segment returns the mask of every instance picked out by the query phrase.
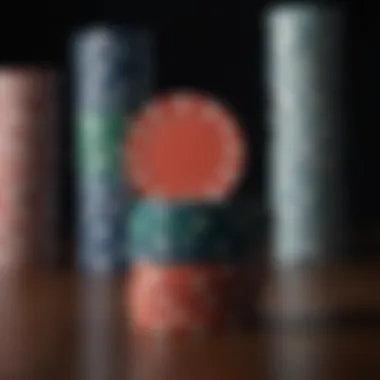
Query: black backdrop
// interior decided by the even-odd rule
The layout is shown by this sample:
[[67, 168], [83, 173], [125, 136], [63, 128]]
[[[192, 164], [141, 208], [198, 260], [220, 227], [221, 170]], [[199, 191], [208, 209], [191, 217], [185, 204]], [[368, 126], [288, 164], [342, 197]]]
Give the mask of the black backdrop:
[[[242, 190], [262, 194], [263, 188], [266, 128], [263, 122], [265, 95], [262, 77], [262, 52], [263, 38], [260, 26], [260, 15], [267, 2], [197, 0], [178, 2], [167, 1], [153, 2], [142, 1], [135, 3], [118, 0], [96, 1], [82, 0], [76, 3], [52, 2], [2, 4], [0, 43], [0, 58], [2, 62], [26, 62], [56, 65], [62, 71], [62, 137], [63, 153], [62, 182], [64, 229], [66, 234], [71, 231], [73, 211], [71, 150], [70, 93], [67, 48], [67, 40], [73, 27], [89, 22], [106, 20], [147, 26], [156, 30], [158, 53], [158, 67], [157, 90], [181, 86], [197, 87], [212, 92], [229, 102], [241, 118], [249, 135], [252, 151], [251, 169]], [[348, 104], [347, 117], [348, 154], [346, 163], [352, 220], [358, 223], [372, 223], [380, 220], [380, 192], [378, 167], [380, 151], [378, 139], [379, 135], [380, 103], [377, 96], [380, 92], [379, 67], [380, 38], [375, 1], [371, 9], [357, 1], [345, 4], [348, 13], [347, 42], [347, 74], [346, 91]]]

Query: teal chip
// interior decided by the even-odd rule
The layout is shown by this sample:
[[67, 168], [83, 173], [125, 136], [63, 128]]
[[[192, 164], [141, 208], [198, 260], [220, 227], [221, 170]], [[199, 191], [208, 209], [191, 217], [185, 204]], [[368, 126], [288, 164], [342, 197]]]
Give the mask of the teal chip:
[[135, 205], [129, 223], [129, 250], [132, 260], [147, 260], [159, 263], [229, 263], [241, 260], [246, 255], [253, 233], [250, 229], [253, 225], [248, 215], [250, 211], [244, 203], [238, 204], [173, 203], [149, 200], [142, 200]]

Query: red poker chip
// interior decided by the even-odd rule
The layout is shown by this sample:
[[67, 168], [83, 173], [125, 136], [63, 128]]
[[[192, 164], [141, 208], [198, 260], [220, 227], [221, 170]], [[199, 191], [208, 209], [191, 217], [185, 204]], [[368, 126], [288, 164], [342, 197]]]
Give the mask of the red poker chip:
[[237, 281], [237, 268], [231, 267], [209, 266], [179, 266], [167, 267], [151, 265], [146, 263], [139, 263], [132, 271], [128, 291], [128, 300], [127, 308], [132, 327], [135, 331], [158, 332], [200, 332], [233, 326], [239, 313], [236, 307]]
[[126, 161], [127, 173], [132, 184], [144, 196], [150, 196], [175, 200], [190, 200], [217, 201], [225, 198], [234, 190], [242, 176], [245, 162], [245, 142], [236, 118], [222, 105], [213, 99], [198, 93], [190, 92], [179, 92], [162, 96], [157, 99], [140, 113], [133, 122], [126, 144]]

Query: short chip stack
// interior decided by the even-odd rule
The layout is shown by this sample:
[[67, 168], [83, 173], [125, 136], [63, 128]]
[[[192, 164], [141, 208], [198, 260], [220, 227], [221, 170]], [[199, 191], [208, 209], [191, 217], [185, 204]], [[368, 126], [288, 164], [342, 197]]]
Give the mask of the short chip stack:
[[128, 292], [128, 310], [133, 329], [146, 332], [205, 331], [235, 325], [241, 313], [239, 293], [239, 269], [247, 253], [249, 224], [244, 218], [247, 214], [244, 204], [231, 200], [235, 189], [244, 171], [246, 151], [243, 137], [235, 117], [221, 104], [205, 95], [194, 92], [173, 92], [160, 97], [142, 110], [135, 120], [127, 139], [126, 173], [143, 198], [135, 205], [130, 218], [129, 231], [129, 252], [133, 260]]
[[126, 266], [125, 237], [125, 221], [134, 196], [128, 187], [126, 196], [126, 188], [122, 175], [122, 150], [124, 131], [135, 109], [144, 101], [152, 87], [152, 42], [150, 34], [143, 30], [132, 30], [117, 26], [100, 25], [87, 27], [74, 35], [73, 48], [73, 66], [76, 83], [75, 93], [76, 157], [78, 216], [77, 230], [78, 236], [78, 264], [81, 269], [90, 272], [108, 272], [122, 269]]

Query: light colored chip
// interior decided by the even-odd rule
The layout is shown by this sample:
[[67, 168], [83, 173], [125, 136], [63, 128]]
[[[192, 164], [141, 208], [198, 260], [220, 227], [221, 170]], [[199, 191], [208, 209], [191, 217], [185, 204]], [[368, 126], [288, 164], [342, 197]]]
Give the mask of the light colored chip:
[[284, 14], [281, 19], [281, 14], [277, 21], [280, 24], [278, 24], [281, 29], [281, 33], [278, 44], [285, 52], [290, 51], [291, 48], [292, 50], [292, 45], [294, 44], [296, 36], [295, 34], [294, 27], [294, 17], [296, 17], [297, 16], [291, 17], [287, 16]]
[[89, 36], [85, 36], [87, 41], [87, 49], [91, 50], [94, 53], [105, 48], [107, 48], [114, 43], [114, 39], [112, 34], [110, 33], [109, 32], [107, 28], [102, 26], [103, 27], [98, 27], [95, 31], [95, 28], [91, 33], [90, 38], [87, 37]]

